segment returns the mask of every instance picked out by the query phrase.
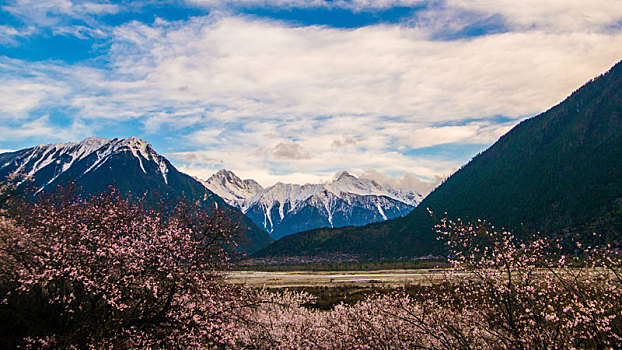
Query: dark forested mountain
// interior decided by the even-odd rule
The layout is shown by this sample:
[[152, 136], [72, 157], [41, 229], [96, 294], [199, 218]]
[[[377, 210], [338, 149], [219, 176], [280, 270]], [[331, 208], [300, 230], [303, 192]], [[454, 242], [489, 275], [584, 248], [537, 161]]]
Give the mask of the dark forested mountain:
[[64, 185], [73, 180], [85, 194], [94, 194], [106, 190], [111, 184], [123, 192], [141, 196], [151, 192], [174, 198], [184, 197], [190, 200], [198, 200], [207, 206], [218, 205], [226, 210], [240, 222], [252, 244], [251, 250], [263, 247], [271, 241], [270, 237], [235, 208], [228, 205], [220, 198], [205, 188], [201, 183], [189, 176], [180, 172], [166, 159], [155, 152], [150, 144], [135, 137], [111, 140], [102, 138], [90, 137], [78, 143], [73, 142], [42, 145], [13, 152], [0, 154], [0, 180], [14, 173], [28, 175], [31, 181], [21, 182], [19, 186], [33, 186], [37, 192], [53, 190], [59, 185]]
[[207, 188], [221, 197], [230, 204], [239, 208], [259, 226], [264, 228], [275, 239], [298, 232], [316, 228], [329, 227], [360, 226], [373, 222], [383, 221], [406, 215], [420, 202], [424, 195], [413, 190], [399, 190], [386, 185], [382, 185], [373, 180], [356, 177], [345, 171], [338, 172], [332, 181], [324, 184], [307, 184], [303, 185], [278, 183], [265, 189], [253, 180], [242, 180], [229, 170], [220, 170], [205, 182]]
[[363, 255], [393, 257], [420, 256], [438, 252], [440, 248], [433, 229], [434, 221], [425, 208], [430, 208], [438, 217], [447, 212], [450, 218], [483, 219], [521, 235], [532, 235], [539, 232], [545, 235], [555, 235], [565, 232], [588, 234], [595, 231], [607, 235], [613, 240], [619, 240], [622, 226], [622, 63], [618, 63], [607, 73], [586, 84], [561, 103], [542, 114], [521, 122], [486, 151], [476, 156], [429, 195], [406, 217], [358, 228], [309, 231], [286, 237], [263, 250], [258, 255], [296, 255], [326, 253], [347, 253]]

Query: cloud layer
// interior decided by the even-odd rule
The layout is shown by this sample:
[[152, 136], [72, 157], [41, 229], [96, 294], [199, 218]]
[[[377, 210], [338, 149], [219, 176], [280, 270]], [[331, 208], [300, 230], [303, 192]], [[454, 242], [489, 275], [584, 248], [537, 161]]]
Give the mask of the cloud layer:
[[[253, 8], [341, 8], [355, 13], [384, 10], [399, 6], [413, 6], [413, 2], [391, 1], [302, 1], [230, 2], [198, 0], [187, 3], [210, 12], [178, 21], [158, 17], [152, 21], [130, 20], [120, 24], [105, 23], [102, 17], [122, 14], [129, 5], [121, 3], [57, 1], [39, 2], [31, 13], [24, 10], [28, 2], [18, 1], [2, 8], [22, 20], [22, 31], [56, 24], [66, 29], [62, 35], [105, 36], [106, 44], [97, 57], [77, 63], [0, 57], [0, 147], [13, 149], [43, 142], [76, 139], [95, 134], [111, 137], [140, 136], [150, 141], [183, 170], [204, 178], [223, 166], [268, 185], [276, 181], [301, 182], [323, 182], [341, 168], [393, 177], [406, 173], [431, 181], [447, 175], [497, 139], [519, 121], [552, 107], [589, 79], [602, 73], [622, 58], [622, 9], [613, 1], [540, 1], [478, 1], [416, 2], [417, 10], [397, 23], [381, 23], [345, 29], [328, 25], [301, 25], [251, 13]], [[19, 45], [20, 31], [7, 27], [8, 36]], [[82, 32], [66, 22], [67, 18], [81, 19]]]

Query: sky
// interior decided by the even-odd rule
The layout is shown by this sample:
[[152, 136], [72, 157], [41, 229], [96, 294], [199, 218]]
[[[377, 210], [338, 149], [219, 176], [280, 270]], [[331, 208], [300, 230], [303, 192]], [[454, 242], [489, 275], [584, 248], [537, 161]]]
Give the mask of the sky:
[[169, 0], [74, 1], [70, 0], [0, 0], [0, 151], [23, 149], [44, 143], [76, 141], [92, 136], [119, 138], [134, 136], [144, 139], [182, 171], [205, 179], [218, 169], [231, 169], [243, 178], [254, 178], [266, 187], [278, 181], [300, 183], [328, 181], [341, 168], [386, 179], [436, 181], [451, 174], [521, 121], [551, 108], [589, 80], [601, 74], [622, 59], [622, 7], [619, 0], [331, 0]]

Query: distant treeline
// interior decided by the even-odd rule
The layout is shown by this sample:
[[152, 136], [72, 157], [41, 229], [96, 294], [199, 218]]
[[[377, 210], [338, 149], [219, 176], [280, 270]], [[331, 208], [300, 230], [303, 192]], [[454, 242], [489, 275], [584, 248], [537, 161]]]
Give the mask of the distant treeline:
[[446, 268], [451, 265], [444, 259], [427, 259], [425, 260], [411, 260], [399, 261], [393, 260], [371, 261], [327, 262], [289, 263], [281, 263], [275, 262], [267, 264], [258, 263], [257, 261], [242, 261], [232, 266], [232, 270], [255, 271], [284, 272], [291, 271], [364, 271], [381, 270], [404, 269], [425, 269]]

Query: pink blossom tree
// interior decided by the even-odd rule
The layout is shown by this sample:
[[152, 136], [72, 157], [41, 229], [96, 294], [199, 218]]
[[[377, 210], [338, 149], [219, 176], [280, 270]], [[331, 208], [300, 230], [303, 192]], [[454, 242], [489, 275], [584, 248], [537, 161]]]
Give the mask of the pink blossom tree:
[[471, 312], [483, 312], [485, 322], [480, 327], [493, 335], [492, 340], [509, 348], [549, 348], [553, 343], [555, 348], [616, 348], [622, 345], [622, 261], [619, 250], [613, 249], [611, 245], [604, 245], [597, 248], [587, 247], [578, 242], [572, 255], [568, 256], [559, 241], [535, 239], [530, 242], [518, 242], [510, 232], [497, 230], [488, 223], [481, 221], [469, 223], [444, 219], [438, 228], [452, 254], [452, 267], [448, 280], [455, 292], [442, 294], [438, 301], [446, 305], [456, 305]]
[[244, 290], [223, 282], [219, 272], [226, 266], [228, 253], [223, 247], [231, 242], [238, 228], [221, 212], [215, 209], [210, 213], [199, 209], [196, 204], [181, 203], [173, 209], [161, 210], [149, 209], [142, 201], [123, 198], [115, 189], [95, 197], [79, 198], [70, 187], [32, 201], [14, 198], [5, 205], [0, 218], [0, 325], [0, 346], [4, 348], [23, 346], [39, 348], [186, 348], [221, 347], [231, 343], [231, 312], [238, 305]]
[[518, 242], [511, 233], [496, 229], [485, 222], [439, 221], [438, 232], [448, 248], [451, 267], [445, 271], [444, 281], [409, 293], [405, 290], [375, 295], [353, 305], [339, 304], [331, 311], [319, 311], [305, 307], [314, 297], [304, 293], [245, 289], [225, 282], [220, 273], [227, 267], [237, 227], [222, 212], [201, 210], [197, 204], [185, 203], [156, 210], [140, 201], [123, 198], [115, 189], [96, 197], [80, 198], [69, 188], [31, 202], [12, 196], [0, 205], [0, 348], [204, 348], [299, 349], [614, 349], [622, 347], [622, 261], [619, 250], [608, 244], [596, 248], [576, 243], [573, 250], [561, 249], [558, 243], [535, 238], [532, 242]]
[[351, 306], [340, 304], [327, 313], [303, 307], [310, 300], [288, 293], [271, 293], [267, 303], [245, 310], [245, 319], [255, 320], [252, 325], [238, 325], [237, 342], [240, 347], [295, 349], [558, 349], [619, 349], [622, 345], [622, 266], [619, 251], [606, 246], [597, 249], [578, 245], [571, 259], [554, 243], [536, 239], [532, 242], [517, 242], [511, 233], [497, 230], [483, 221], [469, 223], [444, 219], [438, 226], [439, 233], [449, 248], [452, 267], [445, 272], [444, 282], [420, 289], [414, 295], [399, 291], [386, 295], [377, 295]]

